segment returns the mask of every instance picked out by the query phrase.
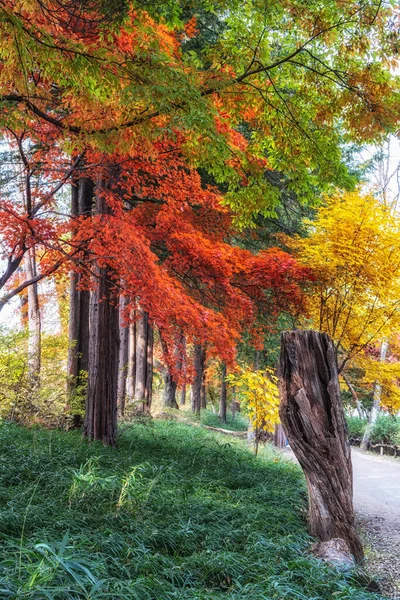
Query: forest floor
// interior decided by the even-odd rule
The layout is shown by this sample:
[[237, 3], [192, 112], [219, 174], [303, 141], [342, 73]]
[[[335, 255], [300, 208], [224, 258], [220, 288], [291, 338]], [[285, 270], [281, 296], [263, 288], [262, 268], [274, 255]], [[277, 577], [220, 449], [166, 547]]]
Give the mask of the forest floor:
[[86, 442], [78, 431], [64, 432], [25, 428], [7, 424], [0, 424], [0, 600], [119, 600], [333, 600], [373, 600], [376, 596], [359, 587], [354, 574], [333, 570], [308, 554], [311, 541], [306, 532], [306, 492], [303, 477], [298, 467], [266, 447], [257, 458], [236, 438], [176, 422], [151, 420], [147, 423], [122, 426], [117, 448], [105, 448], [99, 444]]
[[381, 583], [383, 589], [387, 595], [393, 598], [400, 598], [400, 461], [392, 458], [363, 453], [353, 447], [352, 454], [354, 477], [354, 503], [367, 551], [367, 564], [370, 571]]

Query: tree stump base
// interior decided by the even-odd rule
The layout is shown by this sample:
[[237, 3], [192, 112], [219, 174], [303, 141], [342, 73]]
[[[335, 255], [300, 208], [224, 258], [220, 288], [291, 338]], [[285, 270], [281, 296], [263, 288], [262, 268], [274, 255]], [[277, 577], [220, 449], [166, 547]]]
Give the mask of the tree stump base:
[[303, 470], [306, 478], [309, 496], [309, 523], [311, 535], [322, 541], [328, 541], [334, 538], [342, 538], [346, 543], [358, 564], [364, 557], [361, 543], [355, 528], [353, 504], [353, 482], [350, 446], [340, 392], [335, 348], [330, 338], [326, 334], [313, 331], [288, 331], [281, 334], [280, 374], [280, 392], [281, 398], [280, 417], [291, 447]]

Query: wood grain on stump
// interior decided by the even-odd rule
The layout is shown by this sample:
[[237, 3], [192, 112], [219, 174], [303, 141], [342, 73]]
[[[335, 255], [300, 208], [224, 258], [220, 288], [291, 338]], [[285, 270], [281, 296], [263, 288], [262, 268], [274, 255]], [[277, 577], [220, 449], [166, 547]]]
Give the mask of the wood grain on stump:
[[353, 504], [353, 483], [350, 447], [338, 380], [337, 363], [334, 346], [328, 335], [313, 331], [285, 331], [281, 335], [280, 376], [280, 392], [281, 398], [280, 417], [291, 447], [305, 474], [309, 495], [309, 514], [310, 534], [322, 541], [327, 541], [337, 537], [345, 540], [357, 562], [361, 562], [363, 558], [363, 549], [355, 528]]

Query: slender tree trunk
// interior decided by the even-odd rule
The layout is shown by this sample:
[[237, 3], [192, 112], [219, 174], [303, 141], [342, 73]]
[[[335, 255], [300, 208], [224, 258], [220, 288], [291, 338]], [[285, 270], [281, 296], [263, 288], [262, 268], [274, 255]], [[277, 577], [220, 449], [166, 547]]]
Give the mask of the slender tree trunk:
[[205, 355], [202, 345], [198, 344], [195, 344], [194, 349], [194, 367], [195, 373], [194, 380], [191, 387], [192, 407], [192, 411], [195, 413], [200, 414], [200, 410], [202, 401], [202, 393], [204, 373]]
[[165, 407], [178, 409], [179, 407], [176, 401], [176, 393], [177, 385], [168, 369], [166, 369], [164, 377], [164, 382], [163, 403]]
[[[88, 387], [84, 433], [90, 440], [100, 440], [106, 445], [115, 445], [117, 429], [117, 392], [119, 348], [119, 311], [114, 293], [115, 285], [110, 279], [111, 273], [105, 268], [101, 268], [97, 266], [96, 271], [97, 288], [91, 293], [90, 312], [90, 333]], [[99, 184], [96, 195], [96, 213], [100, 215], [110, 214], [110, 210], [102, 193]]]
[[147, 353], [146, 357], [147, 363], [146, 379], [145, 394], [145, 412], [149, 414], [151, 409], [152, 399], [153, 372], [153, 363], [154, 359], [153, 357], [154, 335], [154, 331], [152, 327], [148, 321], [147, 336]]
[[344, 539], [358, 563], [363, 559], [363, 550], [355, 526], [352, 496], [353, 488], [351, 455], [344, 413], [341, 400], [336, 357], [333, 343], [326, 334], [313, 331], [289, 331], [283, 333], [281, 339], [280, 374], [280, 386], [281, 400], [280, 417], [291, 446], [304, 472], [307, 481], [309, 496], [309, 521], [311, 534], [324, 542], [337, 537]]
[[180, 401], [180, 405], [183, 406], [186, 404], [186, 384], [185, 382], [182, 386], [181, 390]]
[[[38, 285], [36, 283], [28, 287], [28, 372], [30, 381], [34, 387], [38, 387], [40, 381], [41, 359], [41, 319], [38, 292]], [[37, 276], [36, 267], [36, 255], [35, 248], [31, 247], [27, 253], [26, 258], [26, 272], [29, 280]]]
[[226, 363], [222, 363], [222, 367], [221, 384], [220, 397], [219, 416], [222, 422], [226, 424], [227, 418], [227, 385], [226, 380], [227, 372]]
[[275, 446], [281, 449], [285, 448], [286, 442], [286, 438], [282, 425], [280, 423], [275, 426], [274, 438], [274, 442]]
[[[163, 403], [165, 407], [179, 409], [179, 407], [176, 399], [177, 383], [169, 367], [168, 362], [170, 358], [168, 346], [164, 339], [161, 330], [160, 332], [160, 339], [165, 366], [163, 373], [164, 384], [163, 397]], [[175, 365], [176, 372], [180, 372], [182, 368], [182, 361], [181, 350], [179, 346], [180, 339], [178, 340], [178, 344], [174, 351]]]
[[136, 321], [134, 320], [135, 316], [134, 311], [131, 315], [132, 320], [129, 325], [129, 348], [128, 359], [127, 382], [127, 397], [130, 402], [134, 402], [135, 392], [136, 370]]
[[120, 297], [119, 316], [120, 345], [119, 356], [118, 379], [118, 400], [117, 400], [120, 413], [123, 416], [125, 409], [126, 387], [127, 379], [129, 344], [129, 324], [126, 323], [125, 315], [127, 306], [129, 302], [128, 298], [124, 296]]
[[141, 410], [145, 412], [145, 395], [147, 375], [147, 347], [148, 325], [148, 316], [146, 312], [140, 309], [140, 316], [137, 325], [136, 354], [136, 364], [135, 387], [135, 401], [141, 403]]
[[141, 408], [142, 412], [150, 412], [152, 397], [153, 361], [153, 329], [149, 323], [148, 312], [141, 310], [139, 319], [137, 323], [136, 356], [135, 394], [135, 401], [141, 403]]
[[[69, 336], [68, 362], [67, 366], [68, 380], [67, 389], [68, 395], [72, 395], [79, 389], [82, 394], [87, 384], [87, 374], [89, 366], [89, 321], [90, 291], [80, 289], [81, 274], [73, 270], [70, 274], [70, 293]], [[92, 211], [94, 188], [93, 183], [87, 179], [81, 179], [71, 187], [71, 216], [89, 216]]]
[[182, 374], [184, 382], [182, 385], [180, 397], [180, 405], [183, 406], [186, 404], [186, 377], [187, 373], [186, 358], [186, 339], [184, 335], [182, 335], [181, 344], [182, 342], [182, 358], [181, 362]]
[[[365, 451], [369, 449], [370, 440], [373, 427], [377, 420], [379, 414], [382, 388], [379, 381], [375, 383], [374, 390], [373, 403], [369, 417], [368, 424], [365, 431], [362, 441], [361, 445], [361, 449]], [[383, 341], [381, 345], [380, 358], [380, 362], [385, 363], [388, 347], [387, 341]]]

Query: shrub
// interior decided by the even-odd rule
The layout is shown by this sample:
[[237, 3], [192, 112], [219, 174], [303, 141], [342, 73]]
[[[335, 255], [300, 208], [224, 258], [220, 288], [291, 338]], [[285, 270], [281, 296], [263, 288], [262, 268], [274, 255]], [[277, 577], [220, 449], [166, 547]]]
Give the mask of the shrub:
[[348, 429], [349, 437], [354, 438], [362, 438], [364, 434], [367, 424], [367, 419], [361, 419], [357, 416], [347, 416], [346, 418]]
[[380, 415], [375, 423], [372, 428], [371, 433], [371, 442], [375, 444], [380, 443], [395, 444], [398, 439], [400, 432], [400, 421], [394, 417], [387, 415]]

